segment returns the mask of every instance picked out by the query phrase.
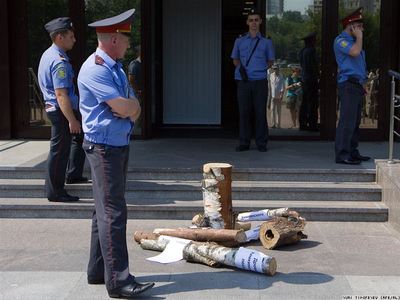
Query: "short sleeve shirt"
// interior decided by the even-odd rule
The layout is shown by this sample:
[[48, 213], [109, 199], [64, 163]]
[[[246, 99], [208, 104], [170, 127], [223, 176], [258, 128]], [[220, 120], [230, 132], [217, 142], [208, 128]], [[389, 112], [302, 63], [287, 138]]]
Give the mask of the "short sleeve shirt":
[[338, 66], [338, 83], [344, 82], [350, 78], [350, 77], [358, 79], [360, 83], [364, 83], [366, 81], [367, 75], [365, 56], [364, 50], [362, 50], [358, 56], [354, 57], [349, 54], [351, 48], [355, 42], [355, 38], [348, 34], [348, 33], [344, 31], [338, 36], [337, 36], [334, 42], [334, 51], [336, 59]]
[[[245, 66], [247, 71], [248, 76], [250, 81], [258, 80], [262, 80], [267, 78], [268, 61], [273, 61], [275, 58], [274, 48], [271, 40], [263, 37], [258, 32], [255, 38], [251, 37], [250, 33], [243, 36], [236, 39], [230, 58], [240, 60], [241, 65]], [[235, 80], [242, 80], [241, 76], [239, 72], [239, 66], [237, 66], [235, 70]], [[257, 47], [254, 52], [254, 53], [249, 62], [248, 66], [246, 66], [247, 61], [251, 54], [251, 53], [257, 42], [259, 40]]]
[[40, 60], [38, 71], [38, 79], [39, 85], [46, 103], [59, 108], [55, 93], [55, 89], [67, 89], [72, 108], [76, 110], [78, 109], [78, 97], [75, 90], [75, 86], [73, 81], [75, 76], [72, 66], [66, 53], [61, 49], [54, 44], [44, 52]]
[[120, 97], [127, 98], [134, 96], [134, 91], [130, 86], [120, 63], [115, 61], [102, 50], [98, 48], [83, 64], [78, 76], [78, 87], [81, 99], [80, 104], [80, 110], [82, 117], [82, 125], [86, 140], [94, 143], [111, 145], [112, 146], [124, 146], [129, 144], [130, 135], [133, 128], [133, 124], [129, 118], [120, 118], [115, 116], [106, 101]]

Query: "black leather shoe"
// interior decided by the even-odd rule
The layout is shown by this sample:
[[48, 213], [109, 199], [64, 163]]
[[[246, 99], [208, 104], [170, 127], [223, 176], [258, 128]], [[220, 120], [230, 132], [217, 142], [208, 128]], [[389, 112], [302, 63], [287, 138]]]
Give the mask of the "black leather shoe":
[[360, 154], [358, 155], [353, 157], [353, 159], [364, 161], [367, 161], [371, 159], [372, 158], [368, 156], [364, 156]]
[[236, 152], [240, 152], [247, 151], [249, 150], [249, 146], [247, 145], [240, 145], [236, 147]]
[[48, 201], [53, 202], [75, 202], [79, 200], [79, 197], [75, 196], [72, 196], [68, 194], [53, 198], [48, 198]]
[[84, 183], [88, 182], [88, 178], [84, 177], [78, 177], [76, 178], [67, 178], [66, 181], [67, 184], [73, 184]]
[[342, 164], [355, 165], [359, 165], [361, 162], [361, 160], [355, 159], [346, 159], [344, 160], [336, 161], [336, 163]]
[[88, 284], [94, 285], [105, 284], [105, 282], [104, 278], [99, 279], [95, 279], [87, 277], [89, 278], [87, 280]]
[[265, 146], [257, 146], [258, 151], [261, 152], [267, 152], [267, 147]]
[[109, 297], [114, 298], [131, 298], [146, 291], [147, 290], [153, 287], [155, 283], [144, 283], [144, 284], [133, 281], [133, 282], [129, 284], [122, 287], [118, 288], [108, 291]]

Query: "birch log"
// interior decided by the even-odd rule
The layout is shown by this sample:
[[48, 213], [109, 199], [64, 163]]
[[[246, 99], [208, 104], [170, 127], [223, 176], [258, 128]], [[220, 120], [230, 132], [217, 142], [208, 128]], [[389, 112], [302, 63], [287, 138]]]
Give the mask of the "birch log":
[[230, 164], [222, 163], [210, 163], [203, 165], [203, 177], [202, 186], [204, 210], [204, 217], [209, 223], [211, 228], [222, 229], [220, 228], [231, 229], [234, 227], [234, 223], [231, 193], [231, 184], [232, 180], [231, 177], [232, 167]]
[[264, 248], [269, 249], [273, 249], [280, 246], [290, 244], [296, 243], [302, 239], [307, 238], [307, 235], [302, 233], [306, 224], [305, 218], [299, 217], [289, 217], [287, 218], [283, 217], [279, 217], [272, 220], [265, 222], [261, 225], [260, 232], [260, 239]]
[[275, 258], [266, 255], [258, 251], [241, 247], [239, 248], [228, 248], [212, 243], [195, 243], [191, 242], [183, 249], [183, 256], [186, 260], [186, 257], [203, 257], [219, 263], [225, 265], [247, 270], [266, 274], [271, 276], [275, 274], [277, 266]]

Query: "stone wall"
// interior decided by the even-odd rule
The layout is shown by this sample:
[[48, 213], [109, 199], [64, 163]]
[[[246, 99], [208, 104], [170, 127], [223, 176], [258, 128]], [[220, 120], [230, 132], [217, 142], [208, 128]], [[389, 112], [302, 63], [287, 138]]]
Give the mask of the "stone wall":
[[377, 173], [376, 180], [378, 184], [382, 187], [382, 200], [389, 209], [389, 223], [400, 232], [400, 162], [398, 161], [394, 164], [388, 164], [387, 160], [376, 160], [376, 165]]

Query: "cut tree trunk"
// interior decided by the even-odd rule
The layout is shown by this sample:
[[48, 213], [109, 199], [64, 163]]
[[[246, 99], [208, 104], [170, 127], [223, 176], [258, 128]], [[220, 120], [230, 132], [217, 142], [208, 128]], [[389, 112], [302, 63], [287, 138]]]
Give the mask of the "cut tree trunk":
[[307, 236], [302, 233], [306, 224], [305, 218], [299, 217], [298, 218], [292, 217], [286, 218], [284, 217], [279, 217], [272, 220], [265, 222], [261, 225], [260, 232], [260, 239], [262, 243], [263, 247], [270, 250], [283, 245], [292, 244], [296, 243], [302, 239], [307, 238]]
[[172, 236], [200, 242], [217, 242], [217, 243], [231, 246], [240, 244], [241, 243], [245, 243], [247, 239], [245, 234], [243, 230], [220, 229], [208, 228], [179, 228], [177, 229], [154, 229], [153, 233], [160, 235]]
[[230, 229], [234, 229], [234, 223], [231, 192], [231, 184], [232, 180], [231, 177], [232, 167], [230, 164], [222, 163], [210, 163], [203, 165], [203, 179], [202, 184], [204, 211], [204, 217], [209, 223], [211, 228], [222, 229], [220, 228]]
[[261, 273], [273, 276], [276, 272], [277, 264], [275, 258], [266, 255], [258, 251], [244, 248], [229, 248], [218, 245], [214, 243], [195, 243], [191, 242], [183, 249], [183, 257], [198, 257], [203, 257], [219, 263], [225, 265], [238, 268]]

